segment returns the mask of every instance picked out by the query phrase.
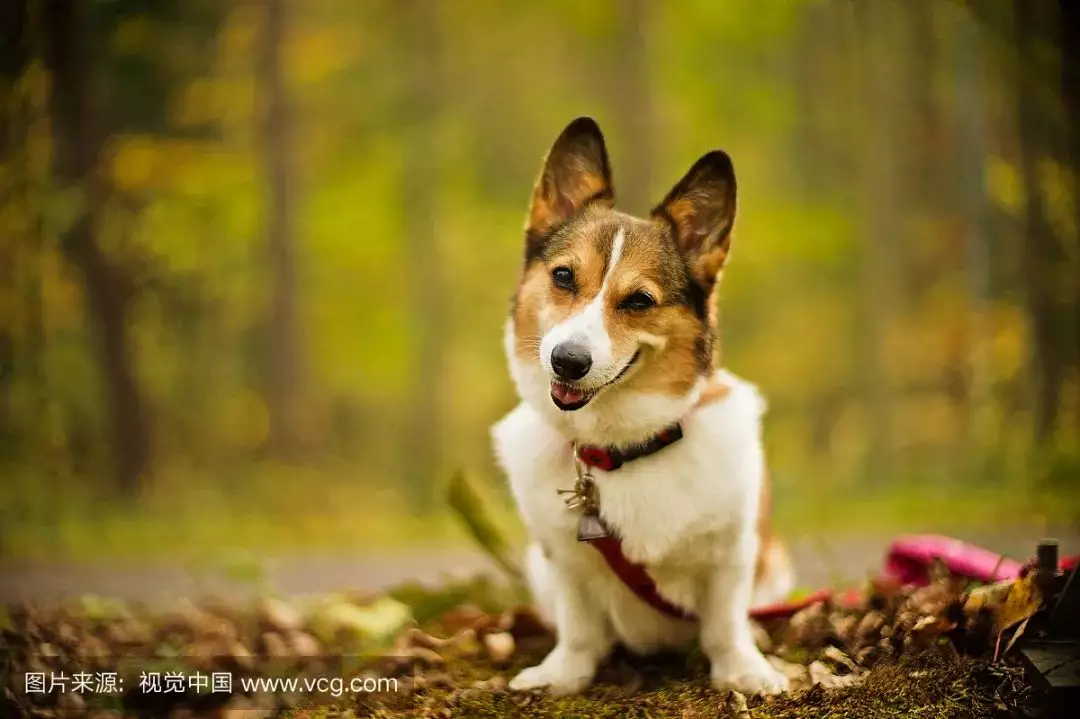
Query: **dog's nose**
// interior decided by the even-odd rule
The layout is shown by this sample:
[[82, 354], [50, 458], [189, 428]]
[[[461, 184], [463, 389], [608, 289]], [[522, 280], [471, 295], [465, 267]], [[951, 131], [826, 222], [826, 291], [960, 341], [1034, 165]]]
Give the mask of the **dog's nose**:
[[553, 369], [560, 378], [566, 380], [578, 380], [582, 378], [589, 372], [592, 362], [590, 354], [587, 348], [580, 344], [572, 342], [565, 342], [558, 345], [553, 349], [551, 359]]

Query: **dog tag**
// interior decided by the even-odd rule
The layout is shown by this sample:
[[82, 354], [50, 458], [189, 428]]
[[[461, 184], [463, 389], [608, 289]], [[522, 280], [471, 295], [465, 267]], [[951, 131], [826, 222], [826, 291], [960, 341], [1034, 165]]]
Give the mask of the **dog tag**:
[[578, 526], [577, 535], [578, 541], [585, 542], [606, 538], [611, 536], [610, 532], [598, 513], [594, 513], [586, 512], [581, 515]]
[[578, 479], [573, 490], [559, 490], [560, 494], [570, 495], [565, 501], [568, 508], [581, 511], [577, 533], [578, 541], [590, 541], [610, 536], [610, 532], [600, 516], [595, 486], [590, 478], [586, 476]]
[[560, 495], [568, 495], [564, 502], [569, 509], [581, 511], [577, 533], [578, 541], [586, 542], [609, 537], [611, 533], [599, 514], [599, 499], [595, 481], [589, 473], [588, 468], [578, 458], [576, 446], [572, 448], [577, 478], [573, 489], [567, 489], [558, 490]]

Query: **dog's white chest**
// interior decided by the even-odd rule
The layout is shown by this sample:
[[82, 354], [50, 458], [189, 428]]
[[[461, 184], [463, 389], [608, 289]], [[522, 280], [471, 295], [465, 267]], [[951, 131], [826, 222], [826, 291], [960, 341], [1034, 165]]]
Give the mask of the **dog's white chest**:
[[[758, 426], [760, 409], [751, 388], [745, 402], [733, 396], [714, 406], [698, 409], [683, 421], [683, 439], [650, 455], [628, 462], [614, 472], [591, 469], [597, 487], [602, 518], [619, 535], [626, 558], [645, 566], [663, 596], [692, 612], [698, 600], [700, 578], [737, 533], [754, 523], [748, 515], [756, 512], [762, 465]], [[497, 456], [508, 475], [518, 506], [532, 536], [578, 581], [584, 583], [616, 614], [630, 606], [637, 613], [640, 603], [603, 562], [596, 549], [576, 540], [579, 513], [567, 508], [558, 490], [572, 487], [576, 477], [570, 441], [523, 402], [492, 429]]]

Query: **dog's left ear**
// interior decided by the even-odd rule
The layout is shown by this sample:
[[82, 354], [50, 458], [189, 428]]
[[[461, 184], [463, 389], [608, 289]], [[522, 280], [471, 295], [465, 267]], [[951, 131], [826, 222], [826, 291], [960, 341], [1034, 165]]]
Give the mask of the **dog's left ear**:
[[653, 211], [652, 215], [669, 223], [674, 230], [677, 244], [698, 280], [707, 285], [712, 283], [723, 266], [729, 252], [731, 231], [735, 220], [736, 202], [736, 183], [732, 161], [726, 153], [716, 150], [701, 157]]

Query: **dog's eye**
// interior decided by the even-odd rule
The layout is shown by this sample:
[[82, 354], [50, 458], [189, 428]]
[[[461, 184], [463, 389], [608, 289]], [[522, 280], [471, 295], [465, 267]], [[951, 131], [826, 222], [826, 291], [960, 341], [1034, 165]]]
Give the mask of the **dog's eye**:
[[551, 274], [554, 285], [562, 289], [573, 291], [575, 288], [574, 274], [572, 268], [561, 266], [554, 269]]
[[645, 292], [635, 292], [624, 299], [619, 305], [620, 309], [635, 311], [640, 311], [648, 309], [656, 305], [656, 301], [652, 296]]

